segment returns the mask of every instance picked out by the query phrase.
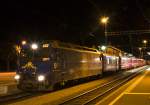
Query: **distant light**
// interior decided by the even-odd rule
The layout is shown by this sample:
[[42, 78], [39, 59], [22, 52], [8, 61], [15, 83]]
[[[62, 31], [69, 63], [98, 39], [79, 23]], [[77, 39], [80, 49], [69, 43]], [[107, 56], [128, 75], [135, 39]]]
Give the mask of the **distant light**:
[[35, 50], [39, 47], [38, 46], [36, 43], [33, 43], [31, 46], [32, 49]]
[[147, 52], [148, 55], [150, 55], [150, 52]]
[[101, 20], [102, 23], [105, 24], [108, 22], [109, 17], [103, 17]]
[[145, 69], [148, 71], [150, 71], [150, 68], [147, 68], [149, 69]]
[[120, 59], [127, 60], [129, 59], [127, 57], [123, 57]]
[[27, 42], [24, 40], [23, 42], [22, 40], [22, 45], [26, 45]]
[[139, 50], [142, 50], [141, 46], [140, 48], [139, 46]]
[[143, 40], [143, 43], [146, 44], [147, 42], [147, 40]]
[[42, 58], [42, 61], [49, 61], [51, 59], [49, 58]]
[[88, 61], [84, 60], [79, 61], [82, 63], [86, 63]]
[[18, 74], [16, 74], [14, 78], [16, 79], [14, 80], [19, 80], [20, 79], [20, 75]]
[[130, 57], [134, 56], [132, 54], [128, 54], [129, 58]]
[[15, 45], [15, 49], [18, 54], [22, 53], [21, 52], [21, 46], [17, 45]]
[[113, 56], [112, 59], [115, 60], [117, 58]]
[[106, 50], [106, 46], [102, 46], [101, 49], [102, 50], [104, 50], [102, 51]]
[[45, 48], [49, 47], [49, 44], [43, 44], [43, 48]]

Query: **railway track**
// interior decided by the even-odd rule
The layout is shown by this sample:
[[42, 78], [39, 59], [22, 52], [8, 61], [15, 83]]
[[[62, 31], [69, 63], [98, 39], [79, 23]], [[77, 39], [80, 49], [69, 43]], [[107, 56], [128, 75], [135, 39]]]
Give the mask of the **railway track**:
[[[17, 92], [19, 93], [16, 93], [9, 95], [4, 96], [0, 96], [0, 105], [3, 104], [4, 105], [8, 103], [12, 103], [20, 100], [24, 100], [31, 97], [35, 97], [39, 95], [47, 94], [49, 94], [45, 92], [41, 93], [36, 93], [32, 92], [34, 93], [24, 92]], [[115, 78], [120, 77], [119, 73], [118, 75], [114, 75], [114, 77], [110, 79], [117, 79]], [[106, 81], [105, 83], [107, 83]]]
[[143, 69], [135, 73], [132, 73], [126, 76], [120, 77], [112, 81], [97, 87], [85, 92], [74, 97], [67, 100], [60, 104], [61, 105], [92, 105], [96, 104], [99, 100], [110, 92], [111, 92], [117, 88], [122, 85], [136, 76], [141, 72], [143, 71]]
[[[74, 97], [67, 100], [60, 104], [61, 105], [90, 105], [90, 104], [92, 105], [96, 103], [98, 99], [114, 89], [115, 89], [124, 83], [128, 81], [134, 77], [146, 68], [142, 68], [139, 72], [133, 73], [135, 74], [131, 73], [130, 75], [124, 76], [118, 76], [118, 78], [116, 78], [116, 75], [114, 79], [114, 80], [111, 81], [97, 87], [85, 92]], [[0, 96], [0, 105], [7, 105], [8, 103], [12, 103], [20, 100], [24, 100], [29, 98], [34, 97], [45, 94], [46, 93], [38, 93], [20, 92], [15, 94], [4, 96]]]
[[24, 92], [18, 92], [20, 93], [11, 94], [13, 95], [1, 96], [0, 99], [0, 105], [3, 104], [1, 105], [5, 105], [7, 103], [21, 99], [26, 98], [24, 97], [34, 96], [30, 93]]

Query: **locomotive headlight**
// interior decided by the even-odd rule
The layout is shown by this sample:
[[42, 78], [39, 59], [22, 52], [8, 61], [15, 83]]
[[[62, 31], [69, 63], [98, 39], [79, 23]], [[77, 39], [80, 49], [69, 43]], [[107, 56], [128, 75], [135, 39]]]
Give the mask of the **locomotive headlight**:
[[20, 75], [18, 74], [16, 74], [14, 78], [15, 80], [19, 80], [20, 79]]
[[35, 43], [34, 42], [31, 46], [31, 47], [33, 50], [37, 50], [38, 49], [38, 45]]
[[38, 81], [41, 82], [45, 80], [45, 76], [43, 75], [39, 75], [38, 77]]

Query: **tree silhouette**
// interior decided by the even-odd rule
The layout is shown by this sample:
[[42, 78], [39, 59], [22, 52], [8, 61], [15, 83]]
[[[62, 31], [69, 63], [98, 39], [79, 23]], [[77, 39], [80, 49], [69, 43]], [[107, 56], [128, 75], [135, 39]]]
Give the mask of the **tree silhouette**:
[[17, 54], [14, 48], [14, 44], [12, 43], [4, 43], [6, 44], [1, 44], [0, 47], [0, 53], [1, 57], [0, 55], [1, 65], [1, 69], [0, 67], [1, 71], [3, 69], [5, 69], [6, 72], [6, 70], [9, 71], [11, 70], [14, 69], [15, 66], [16, 68], [16, 61], [17, 55], [15, 54]]

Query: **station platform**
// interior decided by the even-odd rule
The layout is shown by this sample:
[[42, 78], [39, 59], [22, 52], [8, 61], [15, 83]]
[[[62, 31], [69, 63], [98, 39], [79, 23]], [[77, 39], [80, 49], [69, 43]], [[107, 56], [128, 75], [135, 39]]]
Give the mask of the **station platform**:
[[116, 90], [112, 93], [97, 103], [96, 105], [150, 105], [150, 68], [147, 69], [139, 75], [132, 80], [127, 83], [121, 87]]
[[[105, 97], [96, 104], [97, 105], [150, 105], [149, 103], [150, 101], [150, 82], [149, 84], [150, 78], [150, 69], [144, 69], [143, 71], [131, 80], [130, 80], [126, 83]], [[84, 91], [92, 88], [103, 83], [103, 82], [107, 80], [103, 78], [103, 79], [98, 80], [83, 84], [64, 89], [54, 92], [39, 96], [26, 99], [27, 100], [21, 100], [17, 102], [11, 103], [9, 105], [47, 105], [60, 105], [60, 103], [69, 98], [80, 93], [82, 92], [80, 91]], [[123, 75], [129, 74], [127, 73], [129, 72], [134, 72], [140, 69], [134, 69], [124, 72]], [[145, 66], [145, 68], [148, 68], [150, 66]]]
[[0, 73], [0, 96], [2, 96], [14, 93], [14, 92], [18, 91], [17, 87], [16, 86], [16, 82], [14, 78], [14, 77], [16, 73], [17, 72], [4, 72]]

